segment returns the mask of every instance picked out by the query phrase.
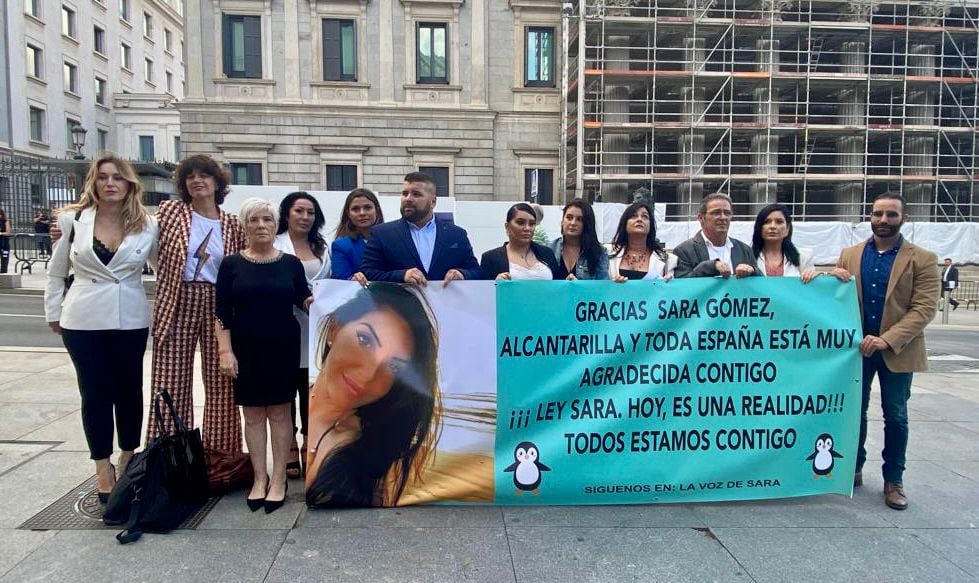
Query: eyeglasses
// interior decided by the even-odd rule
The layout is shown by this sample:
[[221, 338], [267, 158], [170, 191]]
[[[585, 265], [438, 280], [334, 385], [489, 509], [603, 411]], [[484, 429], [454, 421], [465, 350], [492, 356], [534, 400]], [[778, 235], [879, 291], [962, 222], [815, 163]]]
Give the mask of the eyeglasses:
[[897, 219], [901, 217], [901, 214], [895, 211], [872, 211], [871, 216], [875, 218], [881, 218], [886, 217], [890, 219]]

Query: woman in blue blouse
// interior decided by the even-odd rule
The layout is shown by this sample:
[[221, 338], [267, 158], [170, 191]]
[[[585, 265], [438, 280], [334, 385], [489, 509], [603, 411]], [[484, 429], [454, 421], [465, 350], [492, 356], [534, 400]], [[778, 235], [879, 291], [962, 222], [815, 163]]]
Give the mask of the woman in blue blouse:
[[332, 278], [356, 280], [364, 286], [367, 282], [366, 278], [360, 271], [361, 261], [371, 227], [384, 222], [379, 202], [374, 193], [364, 188], [358, 188], [351, 191], [346, 198], [339, 223], [336, 230], [335, 239], [331, 246], [333, 264]]

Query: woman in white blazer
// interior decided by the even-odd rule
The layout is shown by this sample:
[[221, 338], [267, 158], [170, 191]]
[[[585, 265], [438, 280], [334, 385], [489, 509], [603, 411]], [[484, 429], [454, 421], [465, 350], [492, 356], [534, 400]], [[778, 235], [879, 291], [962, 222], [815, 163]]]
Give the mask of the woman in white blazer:
[[[117, 476], [110, 460], [113, 449], [113, 422], [118, 431], [119, 465], [123, 470], [139, 445], [143, 406], [142, 399], [143, 360], [150, 322], [150, 313], [141, 280], [143, 266], [148, 261], [155, 264], [158, 236], [157, 223], [141, 204], [142, 190], [138, 177], [128, 163], [114, 155], [107, 154], [94, 161], [89, 169], [80, 201], [63, 209], [57, 220], [63, 236], [54, 247], [48, 270], [49, 278], [45, 293], [45, 317], [52, 331], [60, 334], [75, 366], [81, 399], [82, 421], [91, 456], [96, 465], [97, 487], [100, 500], [105, 503]], [[66, 278], [71, 271], [75, 280], [66, 292]]]
[[671, 280], [678, 261], [677, 256], [667, 252], [661, 242], [657, 239], [655, 220], [651, 207], [645, 201], [630, 204], [621, 215], [609, 254], [609, 278], [613, 281], [621, 283], [630, 280]]
[[773, 203], [762, 208], [755, 220], [752, 241], [752, 246], [759, 271], [766, 277], [776, 277], [781, 276], [800, 277], [806, 284], [819, 274], [814, 268], [811, 250], [797, 248], [791, 240], [792, 230], [792, 222], [791, 213], [787, 207], [780, 203]]
[[[274, 247], [282, 252], [296, 256], [302, 262], [307, 280], [311, 288], [314, 281], [329, 278], [331, 263], [327, 245], [321, 231], [325, 224], [325, 215], [315, 198], [307, 192], [300, 191], [290, 193], [280, 202], [278, 227]], [[299, 397], [299, 424], [296, 423], [296, 407], [292, 408], [294, 434], [299, 431], [304, 437], [304, 444], [301, 452], [295, 436], [287, 465], [287, 475], [291, 480], [302, 476], [300, 458], [305, 464], [305, 437], [308, 432], [308, 315], [305, 311], [294, 309], [295, 315], [300, 327], [301, 341], [300, 370], [295, 383]]]

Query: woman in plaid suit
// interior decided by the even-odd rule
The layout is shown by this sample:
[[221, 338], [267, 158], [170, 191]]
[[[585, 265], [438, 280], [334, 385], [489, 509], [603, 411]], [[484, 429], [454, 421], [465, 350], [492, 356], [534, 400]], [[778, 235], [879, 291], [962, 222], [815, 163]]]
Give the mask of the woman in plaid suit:
[[[200, 344], [205, 399], [202, 431], [205, 447], [238, 454], [242, 451], [240, 418], [234, 399], [231, 380], [218, 372], [218, 348], [214, 330], [215, 312], [215, 286], [218, 269], [223, 258], [237, 253], [245, 247], [244, 235], [237, 217], [218, 208], [229, 190], [230, 178], [217, 162], [205, 155], [194, 155], [183, 160], [178, 167], [175, 180], [180, 200], [163, 201], [157, 210], [160, 238], [156, 299], [153, 322], [152, 389], [157, 390], [164, 387], [172, 394], [178, 412], [189, 428], [195, 425], [192, 393], [194, 354]], [[147, 430], [147, 443], [157, 435], [156, 424], [150, 423]]]

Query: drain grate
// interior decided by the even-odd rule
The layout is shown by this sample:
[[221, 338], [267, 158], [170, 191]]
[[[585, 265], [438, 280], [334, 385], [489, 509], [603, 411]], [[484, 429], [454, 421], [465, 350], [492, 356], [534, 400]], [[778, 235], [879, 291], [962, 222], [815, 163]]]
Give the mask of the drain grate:
[[[30, 530], [97, 530], [102, 529], [119, 530], [119, 526], [106, 526], [101, 521], [103, 507], [99, 501], [96, 490], [96, 477], [93, 475], [53, 503], [20, 525], [17, 529]], [[179, 529], [196, 529], [221, 498], [217, 496], [209, 499], [180, 525]]]

